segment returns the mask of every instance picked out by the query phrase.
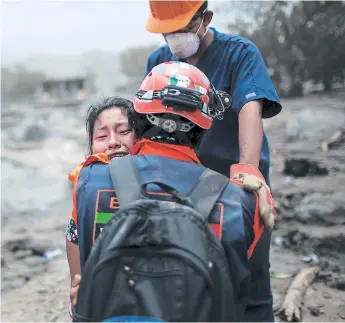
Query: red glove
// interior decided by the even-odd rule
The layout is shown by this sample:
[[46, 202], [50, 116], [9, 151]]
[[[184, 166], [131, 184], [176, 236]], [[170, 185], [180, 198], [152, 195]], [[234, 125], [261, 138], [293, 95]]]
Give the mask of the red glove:
[[270, 189], [266, 183], [264, 178], [259, 169], [254, 166], [250, 164], [245, 164], [240, 163], [234, 164], [230, 167], [230, 177], [231, 179], [239, 181], [243, 183], [243, 186], [246, 190], [257, 193], [259, 201], [259, 208], [260, 216], [263, 222], [265, 227], [271, 230], [273, 230], [275, 213], [274, 204]]

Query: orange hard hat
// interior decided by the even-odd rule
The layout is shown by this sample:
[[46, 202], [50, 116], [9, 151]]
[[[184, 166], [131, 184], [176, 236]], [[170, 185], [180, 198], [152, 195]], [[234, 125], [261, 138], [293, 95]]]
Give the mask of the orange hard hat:
[[140, 114], [171, 114], [178, 115], [187, 119], [201, 128], [208, 129], [212, 126], [212, 118], [209, 104], [214, 100], [211, 99], [212, 93], [212, 85], [204, 73], [197, 68], [186, 63], [177, 62], [170, 62], [162, 63], [153, 68], [151, 72], [147, 75], [133, 101], [135, 111]]
[[149, 0], [150, 7], [150, 11], [149, 16], [146, 27], [147, 31], [154, 33], [168, 33], [176, 31], [183, 28], [187, 26], [202, 5], [206, 1], [173, 1], [161, 1]]

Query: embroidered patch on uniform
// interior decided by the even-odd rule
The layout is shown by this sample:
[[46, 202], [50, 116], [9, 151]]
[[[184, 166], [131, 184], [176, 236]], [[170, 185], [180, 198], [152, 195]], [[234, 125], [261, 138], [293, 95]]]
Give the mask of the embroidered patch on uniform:
[[248, 99], [252, 97], [255, 97], [257, 95], [255, 94], [257, 93], [253, 92], [251, 93], [250, 93], [246, 95], [245, 96], [246, 99]]
[[98, 235], [103, 229], [106, 223], [114, 216], [116, 212], [119, 208], [119, 203], [115, 194], [115, 190], [99, 190], [97, 199], [96, 204], [96, 210], [94, 226], [94, 241]]

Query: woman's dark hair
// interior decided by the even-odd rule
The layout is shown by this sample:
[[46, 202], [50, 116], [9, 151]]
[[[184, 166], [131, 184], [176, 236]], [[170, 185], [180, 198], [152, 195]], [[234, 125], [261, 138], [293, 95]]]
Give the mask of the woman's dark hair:
[[88, 152], [91, 156], [92, 152], [92, 147], [94, 127], [95, 122], [98, 117], [103, 111], [114, 107], [118, 107], [122, 109], [122, 110], [129, 119], [129, 125], [131, 124], [130, 119], [133, 113], [134, 113], [134, 109], [131, 101], [125, 99], [118, 96], [114, 96], [103, 99], [100, 103], [95, 105], [91, 105], [88, 110], [86, 116], [86, 129], [88, 136]]

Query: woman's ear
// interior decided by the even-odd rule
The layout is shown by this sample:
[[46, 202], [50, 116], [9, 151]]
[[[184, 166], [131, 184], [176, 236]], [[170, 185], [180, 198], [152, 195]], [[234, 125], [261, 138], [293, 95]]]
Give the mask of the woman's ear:
[[208, 9], [205, 13], [204, 20], [204, 26], [207, 27], [210, 23], [213, 17], [213, 12], [209, 10]]

